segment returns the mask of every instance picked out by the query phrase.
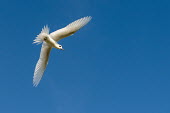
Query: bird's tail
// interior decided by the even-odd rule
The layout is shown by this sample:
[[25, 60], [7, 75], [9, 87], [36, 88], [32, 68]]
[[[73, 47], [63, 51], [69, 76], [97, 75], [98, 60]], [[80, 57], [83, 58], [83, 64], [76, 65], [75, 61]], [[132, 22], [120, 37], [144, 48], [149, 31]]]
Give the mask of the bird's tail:
[[48, 26], [47, 25], [43, 27], [41, 33], [38, 35], [37, 36], [33, 41], [33, 45], [35, 43], [37, 43], [37, 45], [42, 43], [43, 41], [42, 37], [44, 36], [42, 35], [49, 35], [49, 30], [50, 30]]

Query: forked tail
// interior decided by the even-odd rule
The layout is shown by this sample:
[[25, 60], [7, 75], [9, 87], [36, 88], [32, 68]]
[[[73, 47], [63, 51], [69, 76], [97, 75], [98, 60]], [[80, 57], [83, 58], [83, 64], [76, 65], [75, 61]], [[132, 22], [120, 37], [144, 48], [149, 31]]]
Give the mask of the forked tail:
[[38, 35], [37, 36], [33, 41], [34, 41], [33, 44], [37, 43], [37, 45], [42, 43], [43, 41], [43, 36], [45, 35], [49, 35], [49, 30], [50, 30], [48, 26], [47, 25], [43, 27], [41, 33]]

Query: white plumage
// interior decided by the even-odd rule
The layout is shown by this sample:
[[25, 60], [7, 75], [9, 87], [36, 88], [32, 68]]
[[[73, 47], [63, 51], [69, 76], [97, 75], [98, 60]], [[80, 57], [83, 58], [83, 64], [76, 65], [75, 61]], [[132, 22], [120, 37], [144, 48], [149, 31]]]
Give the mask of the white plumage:
[[85, 17], [77, 20], [71, 23], [65, 27], [54, 32], [53, 32], [50, 34], [52, 38], [56, 41], [62, 40], [61, 39], [71, 35], [80, 29], [85, 25], [91, 20], [91, 19], [90, 15], [89, 17]]
[[49, 30], [50, 30], [48, 26], [46, 24], [46, 27], [45, 25], [43, 29], [42, 27], [42, 30], [40, 34], [38, 35], [37, 36], [35, 40], [32, 41], [34, 41], [33, 44], [35, 43], [39, 44], [43, 42], [43, 36], [45, 35], [49, 35]]
[[42, 46], [40, 54], [40, 57], [36, 65], [33, 78], [33, 85], [36, 86], [38, 85], [43, 75], [47, 65], [50, 52], [52, 48], [55, 48], [63, 50], [62, 46], [59, 44], [57, 42], [62, 39], [73, 34], [87, 24], [91, 19], [91, 17], [89, 16], [77, 20], [71, 23], [65, 27], [56, 31], [53, 32], [49, 34], [49, 30], [48, 26], [44, 26], [44, 27], [39, 35], [37, 35], [37, 36], [33, 43], [37, 43], [38, 44], [43, 43]]
[[38, 85], [41, 79], [46, 68], [48, 62], [48, 58], [52, 47], [48, 46], [46, 42], [44, 42], [41, 49], [40, 56], [40, 57], [36, 65], [33, 78], [33, 85], [36, 86]]

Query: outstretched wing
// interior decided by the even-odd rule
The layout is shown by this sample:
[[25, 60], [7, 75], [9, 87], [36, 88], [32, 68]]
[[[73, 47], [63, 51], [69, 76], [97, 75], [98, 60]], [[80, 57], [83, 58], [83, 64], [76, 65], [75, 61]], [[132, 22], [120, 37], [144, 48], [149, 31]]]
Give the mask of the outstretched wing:
[[39, 83], [42, 77], [47, 65], [49, 56], [51, 49], [52, 48], [45, 43], [47, 42], [44, 42], [41, 49], [40, 57], [36, 65], [33, 78], [33, 85], [36, 87]]
[[56, 31], [51, 33], [50, 36], [56, 41], [62, 40], [61, 39], [71, 35], [80, 29], [88, 23], [91, 19], [91, 17], [89, 16], [87, 17], [85, 17], [77, 20], [71, 23], [65, 27]]

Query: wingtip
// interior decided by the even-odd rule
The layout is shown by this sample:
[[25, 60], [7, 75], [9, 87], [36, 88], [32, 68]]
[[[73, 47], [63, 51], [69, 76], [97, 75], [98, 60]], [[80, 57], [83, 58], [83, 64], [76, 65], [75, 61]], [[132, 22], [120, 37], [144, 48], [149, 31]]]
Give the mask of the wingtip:
[[33, 78], [33, 87], [37, 87], [40, 82], [40, 80], [38, 79], [36, 79], [35, 75]]
[[37, 82], [33, 80], [33, 87], [37, 87], [39, 83], [39, 81], [37, 84]]
[[92, 18], [92, 16], [87, 16], [83, 18], [88, 18], [89, 20], [89, 22]]
[[93, 16], [87, 16], [81, 19], [86, 21], [86, 24], [91, 21], [92, 17]]

